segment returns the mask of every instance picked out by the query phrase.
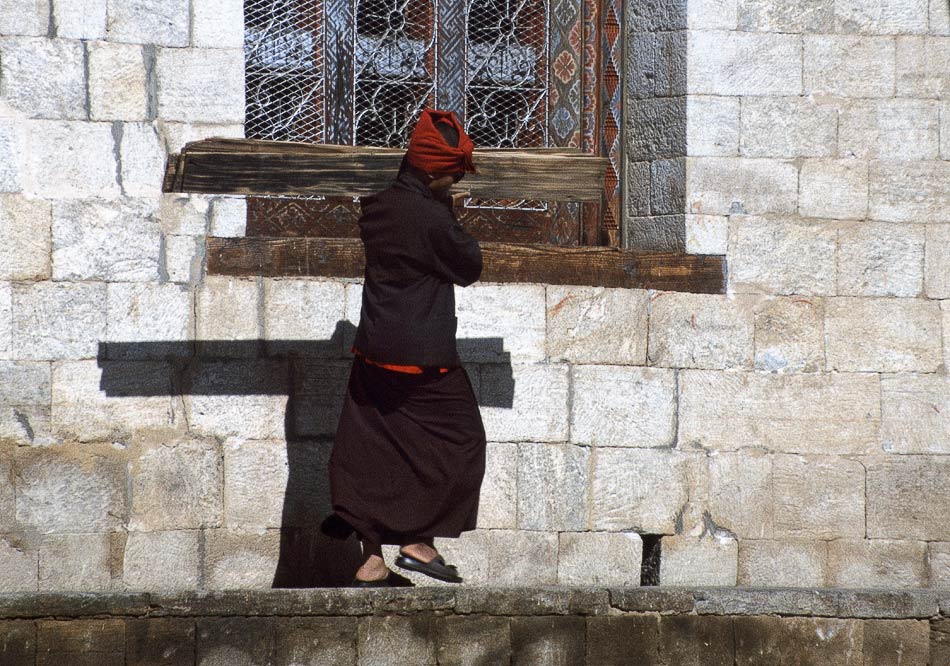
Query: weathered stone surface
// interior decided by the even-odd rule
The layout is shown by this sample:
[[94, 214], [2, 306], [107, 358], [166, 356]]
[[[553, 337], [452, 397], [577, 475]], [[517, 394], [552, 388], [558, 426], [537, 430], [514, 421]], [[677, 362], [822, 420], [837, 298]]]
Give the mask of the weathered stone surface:
[[287, 487], [288, 475], [287, 445], [282, 441], [254, 441], [231, 439], [223, 444], [224, 460], [223, 474], [224, 482], [224, 524], [230, 528], [280, 528]]
[[754, 339], [755, 369], [773, 372], [799, 371], [810, 372], [821, 371], [824, 367], [824, 342], [823, 335], [824, 303], [822, 299], [778, 297], [760, 302], [756, 307]]
[[708, 458], [709, 474], [709, 520], [719, 527], [730, 531], [741, 539], [740, 545], [751, 539], [761, 539], [771, 537], [773, 530], [772, 497], [771, 490], [771, 456], [760, 450], [750, 448], [735, 452], [724, 452], [714, 451]]
[[606, 590], [594, 588], [553, 586], [553, 582], [542, 587], [523, 587], [513, 588], [460, 586], [455, 588], [455, 611], [462, 614], [484, 613], [492, 615], [576, 615], [591, 616], [602, 615], [608, 612], [608, 595]]
[[560, 532], [559, 537], [558, 564], [558, 584], [573, 586], [638, 586], [641, 580], [642, 538], [635, 533], [581, 532]]
[[630, 8], [630, 12], [626, 17], [626, 24], [633, 32], [648, 32], [678, 30], [687, 28], [688, 24], [687, 3], [682, 0], [648, 0]]
[[356, 640], [358, 619], [354, 618], [294, 618], [289, 620], [281, 619], [276, 625], [276, 662], [283, 664], [294, 664], [300, 666], [320, 666], [324, 664], [331, 664], [343, 666], [357, 666], [357, 647]]
[[35, 592], [38, 588], [38, 554], [36, 550], [15, 535], [0, 536], [0, 592], [4, 593], [23, 592]]
[[500, 404], [502, 396], [511, 395], [513, 383], [512, 406], [506, 407], [482, 406], [480, 410], [489, 441], [566, 441], [568, 437], [568, 373], [570, 368], [566, 365], [515, 364], [510, 367], [502, 365], [486, 365], [481, 367], [481, 389], [482, 403], [490, 402], [485, 397], [492, 397], [490, 404]]
[[688, 3], [688, 25], [691, 30], [736, 30], [738, 21], [736, 0], [694, 0]]
[[671, 98], [655, 98], [632, 101], [625, 119], [626, 137], [626, 150], [624, 155], [627, 160], [640, 161], [677, 157], [686, 155], [686, 129], [687, 109], [686, 98], [682, 96]]
[[926, 230], [925, 262], [925, 290], [927, 297], [938, 299], [950, 299], [950, 225], [927, 225]]
[[862, 655], [863, 639], [863, 628], [861, 620], [828, 618], [793, 618], [759, 616], [733, 618], [736, 662], [758, 666], [786, 659], [792, 654], [797, 662], [803, 664], [819, 663], [829, 666], [853, 666]]
[[687, 172], [687, 213], [726, 215], [735, 214], [793, 213], [797, 210], [798, 188], [798, 170], [792, 162], [770, 159], [729, 158], [706, 157], [688, 159]]
[[52, 236], [53, 279], [60, 280], [153, 281], [159, 276], [158, 266], [161, 243], [159, 227], [154, 215], [154, 204], [147, 199], [126, 198], [112, 201], [86, 200], [56, 202], [53, 207]]
[[[171, 355], [183, 356], [191, 350], [187, 341], [193, 338], [194, 330], [192, 292], [181, 285], [146, 283], [110, 283], [107, 287], [107, 307], [108, 317], [106, 343], [109, 358], [153, 358]], [[140, 343], [136, 345], [109, 346], [109, 343]]]
[[243, 138], [245, 135], [243, 122], [238, 123], [230, 122], [219, 124], [212, 121], [206, 122], [183, 122], [167, 121], [162, 123], [161, 127], [167, 150], [171, 153], [180, 151], [186, 143], [214, 137], [229, 138]]
[[727, 97], [690, 95], [687, 100], [687, 136], [688, 156], [738, 156], [740, 139], [740, 102], [738, 98]]
[[438, 619], [437, 662], [440, 666], [465, 666], [473, 664], [510, 663], [511, 647], [510, 622], [509, 618], [479, 615], [469, 616], [450, 616]]
[[870, 214], [872, 218], [883, 221], [906, 222], [950, 222], [950, 161], [909, 161], [905, 162], [887, 161], [876, 161], [871, 163], [870, 176]]
[[[556, 533], [546, 532], [490, 530], [488, 575], [484, 583], [492, 585], [521, 587], [527, 585], [554, 585], [557, 579], [558, 538]], [[473, 554], [478, 558], [482, 559], [487, 555], [483, 552]]]
[[203, 273], [202, 264], [204, 257], [205, 240], [203, 236], [164, 236], [164, 266], [160, 265], [160, 271], [164, 270], [170, 282], [195, 284]]
[[204, 561], [204, 581], [209, 589], [265, 589], [271, 587], [280, 552], [280, 531], [276, 529], [263, 530], [258, 532], [216, 529], [206, 531], [206, 553]]
[[657, 215], [646, 217], [627, 217], [623, 224], [623, 244], [625, 248], [643, 251], [683, 253], [685, 246], [685, 215]]
[[126, 653], [128, 666], [146, 666], [150, 664], [161, 664], [165, 666], [193, 666], [195, 649], [195, 621], [188, 618], [170, 618], [154, 617], [152, 618], [129, 618], [125, 620], [126, 634]]
[[950, 301], [945, 300], [940, 302], [941, 304], [942, 319], [943, 341], [944, 367], [950, 367]]
[[700, 538], [682, 535], [664, 536], [661, 543], [660, 585], [704, 585], [731, 586], [736, 584], [737, 572], [737, 542], [734, 538], [715, 536]]
[[852, 102], [842, 107], [838, 130], [839, 154], [844, 157], [866, 159], [910, 160], [937, 159], [939, 142], [939, 106], [937, 101], [910, 99], [888, 99], [884, 100], [860, 100]]
[[[605, 366], [574, 366], [573, 371], [573, 399], [571, 403], [571, 442], [604, 446], [665, 447], [670, 445], [675, 435], [675, 374], [672, 370], [655, 368]], [[609, 401], [604, 400], [605, 395], [611, 396]]]
[[878, 431], [880, 422], [879, 381], [876, 375], [818, 374], [773, 374], [684, 370], [679, 376], [679, 445], [696, 446], [717, 450], [734, 450], [749, 446], [758, 446], [775, 451], [829, 453], [869, 453], [878, 450]]
[[519, 444], [492, 442], [486, 446], [486, 469], [480, 490], [477, 527], [483, 529], [494, 528], [517, 529], [518, 467], [511, 462], [518, 460]]
[[646, 356], [647, 310], [650, 295], [644, 290], [612, 289], [596, 287], [549, 286], [547, 290], [547, 354], [552, 360], [579, 363], [644, 364]]
[[12, 298], [12, 285], [9, 283], [0, 283], [0, 359], [9, 359], [13, 351], [13, 321]]
[[937, 0], [933, 0], [930, 4], [929, 21], [930, 33], [940, 35], [950, 35], [950, 5]]
[[842, 297], [828, 300], [826, 304], [825, 335], [828, 368], [843, 371], [900, 372], [934, 372], [942, 362], [940, 344], [941, 317], [938, 302], [919, 299], [909, 299]]
[[[156, 74], [158, 78], [158, 115], [164, 119], [191, 122], [239, 123], [244, 121], [244, 57], [242, 49], [185, 49], [163, 48], [157, 52]], [[213, 77], [209, 77], [209, 72], [215, 73]]]
[[[19, 362], [0, 361], [0, 385], [3, 389], [0, 399], [0, 440], [6, 440], [11, 443], [44, 445], [50, 443], [51, 366], [47, 363]], [[4, 299], [0, 288], [0, 303]], [[10, 497], [12, 502], [12, 484], [10, 490]], [[0, 517], [0, 526], [5, 522]], [[9, 460], [12, 462], [12, 452]]]
[[927, 18], [928, 4], [927, 0], [902, 0], [898, 2], [890, 2], [886, 0], [840, 0], [835, 3], [836, 28], [838, 32], [851, 32], [865, 34], [882, 34], [886, 35], [914, 33], [923, 33], [927, 31]]
[[[189, 26], [190, 14], [188, 0], [131, 0], [123, 2], [109, 0], [108, 13], [107, 36], [110, 41], [161, 45], [166, 46], [187, 46], [189, 41]], [[209, 67], [209, 71], [215, 70]]]
[[[290, 345], [297, 341], [293, 348], [296, 352], [331, 358], [340, 358], [342, 351], [340, 342], [330, 343], [339, 321], [343, 320], [345, 300], [344, 285], [338, 282], [307, 280], [277, 280], [265, 279], [263, 294], [264, 312], [263, 316], [264, 336], [267, 341], [267, 351], [272, 354], [287, 353]], [[304, 349], [300, 349], [299, 341], [311, 342]]]
[[43, 36], [48, 35], [50, 4], [47, 0], [0, 0], [0, 34], [7, 35], [32, 35]]
[[96, 39], [104, 37], [106, 32], [107, 6], [107, 0], [53, 0], [52, 2], [55, 30], [58, 37], [64, 37], [80, 39]]
[[178, 235], [203, 236], [209, 235], [209, 213], [213, 199], [207, 195], [189, 194], [183, 195], [168, 193], [162, 196], [159, 205], [159, 220], [162, 231], [167, 234]]
[[[793, 97], [748, 97], [742, 99], [741, 122], [741, 154], [746, 157], [781, 158], [812, 157], [831, 157], [835, 152], [838, 115], [835, 106], [820, 104], [811, 98]], [[706, 123], [712, 119], [697, 118], [697, 122]]]
[[52, 371], [51, 413], [52, 430], [56, 438], [83, 441], [120, 440], [150, 432], [157, 434], [168, 434], [181, 429], [181, 402], [172, 391], [172, 366], [166, 362], [88, 361], [54, 363]]
[[817, 540], [799, 540], [741, 539], [738, 545], [738, 569], [737, 584], [741, 586], [768, 587], [824, 587], [828, 560], [827, 547], [830, 542]]
[[632, 611], [638, 613], [658, 612], [683, 613], [691, 613], [694, 609], [694, 596], [693, 591], [685, 588], [650, 586], [648, 587], [633, 587], [613, 588], [609, 590], [611, 607], [624, 611]]
[[0, 533], [9, 533], [14, 532], [15, 512], [14, 472], [13, 461], [15, 443], [5, 442], [0, 445]]
[[197, 588], [199, 583], [199, 532], [195, 530], [173, 530], [169, 531], [141, 532], [129, 531], [124, 550], [122, 583], [127, 590], [158, 590], [162, 591], [189, 590]]
[[743, 32], [703, 32], [697, 31], [690, 34], [689, 56], [690, 70], [688, 89], [690, 94], [735, 95], [796, 95], [801, 93], [802, 85], [801, 39], [792, 35]]
[[800, 177], [799, 206], [800, 214], [807, 217], [849, 219], [863, 219], [867, 216], [868, 202], [868, 164], [862, 161], [852, 160], [805, 160], [802, 165]]
[[23, 190], [31, 196], [61, 199], [92, 197], [112, 200], [120, 194], [117, 178], [115, 147], [112, 123], [79, 121], [31, 121], [26, 127], [26, 141], [28, 151], [23, 158], [24, 164]]
[[110, 588], [110, 540], [109, 533], [92, 533], [49, 535], [44, 538], [39, 550], [39, 588], [43, 590], [100, 592]]
[[[950, 159], [950, 102], [942, 102], [940, 111], [941, 123], [940, 134], [941, 138], [940, 155], [942, 159]], [[0, 183], [2, 183], [2, 171], [0, 171]]]
[[882, 444], [884, 452], [904, 454], [950, 454], [950, 383], [944, 375], [892, 375], [882, 377]]
[[222, 472], [219, 459], [220, 449], [214, 442], [181, 440], [164, 442], [156, 446], [144, 446], [133, 452], [130, 472], [131, 476], [132, 514], [129, 528], [139, 531], [210, 527], [221, 525], [222, 516]]
[[286, 437], [286, 411], [290, 386], [286, 363], [274, 360], [247, 360], [240, 361], [205, 362], [193, 367], [193, 373], [186, 379], [191, 392], [183, 398], [190, 432], [204, 436], [225, 438], [232, 436], [253, 439], [278, 439]]
[[9, 107], [29, 117], [60, 119], [85, 118], [85, 81], [83, 65], [84, 57], [82, 44], [76, 41], [35, 37], [2, 37], [0, 41], [0, 95]]
[[735, 664], [733, 622], [732, 618], [701, 617], [693, 615], [660, 615], [659, 620], [659, 631], [660, 639], [658, 651], [660, 663], [666, 666], [680, 665], [713, 666], [728, 666]]
[[31, 621], [0, 621], [0, 654], [4, 655], [5, 665], [12, 666], [35, 666], [36, 654], [36, 630], [35, 623]]
[[804, 93], [809, 94], [826, 94], [857, 98], [892, 97], [895, 91], [895, 42], [892, 38], [843, 35], [805, 35], [804, 40]]
[[771, 614], [813, 616], [835, 616], [855, 618], [929, 618], [937, 613], [937, 598], [933, 592], [908, 590], [861, 590], [826, 588], [811, 589], [795, 588], [737, 588], [722, 587], [694, 590], [696, 612], [700, 614], [735, 615], [754, 615]]
[[687, 72], [687, 31], [678, 31], [656, 33], [654, 65], [656, 71], [655, 90], [656, 97], [680, 96], [686, 94]]
[[660, 619], [658, 615], [626, 615], [611, 617], [595, 617], [587, 620], [587, 647], [586, 664], [596, 664], [604, 666], [625, 666], [631, 664], [637, 664], [641, 666], [658, 666], [660, 654], [658, 647], [658, 629]]
[[586, 651], [586, 620], [578, 617], [516, 617], [511, 619], [512, 666], [526, 666], [538, 664], [579, 664], [584, 662]]
[[124, 525], [128, 514], [125, 463], [110, 446], [97, 446], [43, 448], [18, 447], [14, 458], [16, 493], [16, 518], [23, 526], [43, 534], [85, 532], [102, 532], [117, 529]]
[[950, 496], [945, 491], [947, 475], [950, 471], [950, 461], [943, 456], [913, 456], [908, 458], [868, 461], [867, 466], [867, 537], [872, 538], [931, 540], [950, 540], [950, 525], [946, 520], [950, 507]]
[[839, 231], [839, 245], [837, 289], [839, 295], [866, 296], [888, 296], [915, 297], [921, 295], [923, 284], [925, 233], [924, 225], [899, 225], [891, 223], [860, 222], [842, 227]]
[[738, 15], [738, 25], [741, 30], [757, 32], [806, 33], [816, 32], [823, 33], [833, 32], [834, 22], [834, 7], [823, 0], [806, 0], [794, 3], [777, 3], [770, 0], [739, 0]]
[[820, 539], [863, 538], [865, 531], [865, 502], [870, 507], [872, 496], [865, 497], [865, 467], [857, 461], [829, 455], [779, 455], [774, 456], [772, 461], [774, 534], [776, 538], [813, 538]]
[[225, 196], [213, 200], [211, 206], [211, 224], [210, 231], [212, 236], [221, 237], [241, 237], [245, 236], [247, 211], [246, 198], [237, 196]]
[[950, 542], [928, 542], [928, 555], [927, 559], [929, 567], [929, 587], [934, 588], [946, 588], [950, 587]]
[[294, 376], [295, 384], [292, 404], [288, 401], [288, 409], [292, 406], [293, 426], [295, 435], [306, 437], [331, 437], [335, 435], [343, 405], [344, 397], [352, 363], [348, 361], [317, 360], [312, 357], [296, 360]]
[[596, 530], [625, 531], [633, 530], [643, 533], [674, 533], [677, 516], [689, 498], [690, 481], [690, 464], [698, 462], [699, 456], [676, 451], [645, 449], [596, 448], [593, 453], [590, 526]]
[[655, 87], [656, 69], [654, 65], [656, 46], [656, 37], [655, 33], [633, 32], [624, 31], [622, 38], [625, 46], [624, 65], [621, 75], [624, 79], [625, 83], [623, 91], [627, 100], [650, 98], [655, 97]]
[[686, 253], [691, 254], [714, 254], [724, 255], [727, 251], [729, 229], [727, 216], [699, 215], [690, 215], [685, 216], [686, 228]]
[[736, 296], [704, 295], [681, 292], [658, 292], [651, 297], [649, 364], [658, 366], [685, 368], [714, 368], [721, 369], [751, 366], [753, 342], [753, 318], [754, 298], [742, 295]]
[[69, 620], [41, 620], [37, 622], [37, 666], [49, 666], [66, 663], [78, 666], [123, 666], [125, 662], [125, 622], [121, 619], [71, 619]]
[[[207, 276], [203, 281], [197, 292], [197, 335], [199, 341], [227, 341], [256, 340], [263, 337], [262, 329], [263, 323], [259, 321], [260, 299], [260, 289], [257, 281], [252, 279], [239, 279], [227, 277]], [[232, 346], [216, 344], [213, 349], [218, 353], [239, 356], [256, 356], [256, 345], [239, 343]]]
[[681, 158], [656, 160], [651, 163], [651, 212], [655, 215], [670, 215], [681, 214], [685, 209], [685, 181], [686, 159]]
[[925, 666], [941, 662], [932, 660], [930, 645], [930, 623], [925, 620], [901, 620], [897, 621], [881, 620], [865, 620], [863, 646], [864, 644], [865, 663], [883, 666], [894, 666], [906, 664], [917, 666]]
[[850, 588], [861, 587], [894, 588], [901, 589], [926, 587], [928, 578], [926, 562], [927, 544], [922, 541], [906, 541], [879, 539], [836, 539], [828, 542], [828, 564], [826, 584], [830, 586]]
[[123, 193], [130, 196], [151, 197], [160, 197], [165, 168], [166, 154], [156, 127], [149, 123], [123, 123], [121, 127], [120, 152], [121, 170], [121, 185]]
[[26, 141], [26, 133], [22, 124], [0, 117], [0, 192], [19, 192], [22, 187], [23, 176], [21, 174], [24, 168], [25, 157], [24, 153]]
[[405, 664], [419, 664], [419, 666], [436, 666], [437, 652], [436, 638], [438, 629], [434, 618], [423, 616], [401, 616], [371, 617], [361, 619], [358, 629], [357, 647], [360, 658], [360, 663], [375, 666], [401, 666]]
[[545, 296], [544, 287], [539, 285], [478, 285], [456, 289], [456, 312], [458, 319], [459, 352], [463, 361], [480, 362], [503, 362], [508, 360], [524, 363], [543, 360], [545, 353]]
[[50, 278], [51, 227], [51, 204], [46, 201], [30, 199], [17, 195], [0, 195], [0, 280], [40, 280]]
[[231, 617], [227, 618], [201, 618], [197, 620], [196, 663], [202, 666], [251, 666], [274, 663], [275, 643], [275, 628], [279, 623], [276, 618], [252, 618]]
[[581, 530], [586, 526], [587, 476], [589, 449], [569, 444], [524, 443], [519, 445], [518, 470], [518, 500], [517, 505], [518, 525], [520, 529], [552, 531]]

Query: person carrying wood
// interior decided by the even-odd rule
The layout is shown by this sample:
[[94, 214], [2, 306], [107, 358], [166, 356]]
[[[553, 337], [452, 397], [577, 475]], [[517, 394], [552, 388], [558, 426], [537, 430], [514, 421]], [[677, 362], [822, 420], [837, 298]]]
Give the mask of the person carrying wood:
[[355, 530], [362, 542], [363, 560], [351, 584], [358, 587], [409, 586], [412, 582], [388, 569], [383, 558], [381, 544], [399, 544], [396, 566], [449, 582], [463, 582], [455, 566], [447, 564], [433, 544], [434, 537], [458, 537], [462, 532], [475, 529], [480, 489], [485, 467], [485, 433], [472, 385], [457, 353], [454, 285], [467, 286], [479, 278], [483, 266], [479, 243], [456, 222], [448, 189], [474, 167], [472, 160], [473, 144], [452, 112], [425, 110], [414, 128], [397, 177], [389, 189], [361, 199], [360, 235], [366, 252], [361, 314], [353, 348], [354, 358], [329, 465], [332, 513], [324, 523], [323, 531], [343, 539]]

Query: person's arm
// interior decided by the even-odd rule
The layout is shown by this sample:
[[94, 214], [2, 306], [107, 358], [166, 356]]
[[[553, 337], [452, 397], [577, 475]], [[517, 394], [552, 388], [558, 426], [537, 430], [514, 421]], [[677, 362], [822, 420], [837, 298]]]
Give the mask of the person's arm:
[[432, 249], [433, 266], [437, 274], [452, 282], [461, 286], [466, 286], [478, 280], [482, 270], [482, 256], [479, 244], [450, 214], [429, 228], [429, 242]]

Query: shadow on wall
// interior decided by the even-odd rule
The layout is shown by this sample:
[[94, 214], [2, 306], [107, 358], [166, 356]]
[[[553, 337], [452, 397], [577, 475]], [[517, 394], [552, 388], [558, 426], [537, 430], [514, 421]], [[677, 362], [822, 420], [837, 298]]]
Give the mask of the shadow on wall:
[[[172, 395], [191, 396], [288, 396], [283, 422], [288, 464], [288, 477], [281, 517], [280, 553], [272, 585], [277, 588], [340, 586], [348, 583], [360, 562], [360, 547], [355, 535], [343, 541], [325, 536], [318, 527], [330, 513], [328, 462], [352, 360], [341, 352], [354, 338], [356, 326], [342, 319], [329, 340], [287, 340], [100, 342], [97, 362], [102, 371], [100, 389], [112, 397], [137, 397]], [[463, 361], [492, 359], [491, 386], [481, 384], [477, 366], [468, 366], [480, 406], [511, 408], [515, 386], [508, 352], [504, 352], [502, 338], [460, 339], [458, 345]], [[213, 400], [205, 406], [215, 409]]]

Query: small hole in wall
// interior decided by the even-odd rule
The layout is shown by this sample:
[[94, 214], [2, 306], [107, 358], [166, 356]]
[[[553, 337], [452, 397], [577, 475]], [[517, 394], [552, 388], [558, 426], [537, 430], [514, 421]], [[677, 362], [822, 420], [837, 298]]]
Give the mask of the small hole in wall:
[[641, 571], [641, 586], [659, 586], [660, 574], [661, 544], [661, 539], [663, 535], [645, 534], [640, 534], [643, 545]]

